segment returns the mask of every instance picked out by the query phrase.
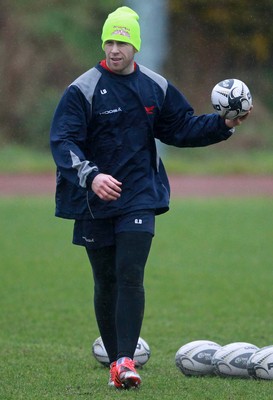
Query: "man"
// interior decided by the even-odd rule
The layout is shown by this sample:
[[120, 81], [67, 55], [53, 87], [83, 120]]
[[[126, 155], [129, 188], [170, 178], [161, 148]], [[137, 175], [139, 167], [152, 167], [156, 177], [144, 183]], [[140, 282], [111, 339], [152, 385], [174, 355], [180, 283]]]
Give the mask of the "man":
[[134, 56], [141, 44], [138, 15], [128, 7], [120, 7], [108, 16], [103, 27], [102, 36], [102, 47], [105, 53], [105, 59], [75, 80], [66, 90], [56, 110], [51, 127], [51, 148], [57, 167], [56, 216], [75, 220], [73, 243], [85, 247], [92, 267], [94, 282], [94, 307], [99, 330], [111, 363], [109, 385], [118, 388], [139, 387], [141, 379], [134, 366], [133, 357], [142, 326], [145, 299], [143, 284], [144, 270], [154, 233], [155, 215], [167, 212], [169, 205], [169, 184], [163, 165], [156, 152], [155, 137], [166, 144], [182, 147], [193, 147], [210, 145], [227, 139], [232, 135], [234, 126], [239, 125], [245, 117], [231, 121], [222, 119], [216, 114], [194, 116], [192, 108], [182, 94], [163, 77], [144, 67], [135, 63]]

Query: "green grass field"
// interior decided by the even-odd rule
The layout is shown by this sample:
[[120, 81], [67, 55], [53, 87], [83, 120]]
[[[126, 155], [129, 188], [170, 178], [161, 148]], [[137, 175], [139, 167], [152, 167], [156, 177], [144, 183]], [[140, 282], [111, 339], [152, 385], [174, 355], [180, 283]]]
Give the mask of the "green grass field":
[[72, 222], [54, 218], [53, 198], [11, 198], [0, 200], [1, 232], [0, 266], [1, 270], [0, 289], [1, 306], [0, 323], [0, 399], [38, 399], [89, 399], [104, 400], [118, 398], [216, 400], [262, 400], [272, 398], [272, 381], [259, 381], [244, 379], [224, 379], [216, 377], [186, 378], [174, 365], [174, 356], [179, 347], [192, 340], [203, 339], [213, 340], [222, 345], [236, 341], [248, 341], [260, 347], [273, 343], [272, 295], [273, 279], [272, 261], [273, 257], [273, 204], [272, 199], [258, 199], [176, 200], [172, 202], [171, 212], [157, 218], [156, 235], [146, 269], [146, 312], [141, 336], [149, 343], [152, 353], [150, 360], [141, 371], [143, 383], [139, 391], [112, 391], [107, 386], [108, 370], [98, 364], [91, 355], [91, 345], [99, 335], [94, 318], [92, 301], [93, 287], [91, 272], [84, 249], [71, 245]]

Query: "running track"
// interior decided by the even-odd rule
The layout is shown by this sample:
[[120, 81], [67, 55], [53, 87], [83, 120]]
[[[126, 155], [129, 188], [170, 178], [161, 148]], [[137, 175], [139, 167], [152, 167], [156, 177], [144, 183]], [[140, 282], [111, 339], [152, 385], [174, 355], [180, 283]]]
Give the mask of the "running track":
[[[230, 176], [194, 176], [172, 175], [170, 177], [171, 193], [172, 197], [179, 197], [183, 198], [194, 197], [204, 197], [202, 198], [219, 197], [273, 197], [273, 176], [246, 176], [242, 175]], [[21, 175], [0, 175], [0, 197], [19, 196], [41, 196], [45, 195], [54, 196], [55, 186], [55, 176], [51, 174], [37, 175], [19, 174]]]

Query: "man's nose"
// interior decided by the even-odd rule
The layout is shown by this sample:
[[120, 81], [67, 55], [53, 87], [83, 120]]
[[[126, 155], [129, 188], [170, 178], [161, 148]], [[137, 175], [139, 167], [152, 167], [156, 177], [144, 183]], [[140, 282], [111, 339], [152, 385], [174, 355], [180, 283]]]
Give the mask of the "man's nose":
[[116, 53], [119, 52], [119, 46], [117, 42], [114, 42], [112, 48], [112, 52]]

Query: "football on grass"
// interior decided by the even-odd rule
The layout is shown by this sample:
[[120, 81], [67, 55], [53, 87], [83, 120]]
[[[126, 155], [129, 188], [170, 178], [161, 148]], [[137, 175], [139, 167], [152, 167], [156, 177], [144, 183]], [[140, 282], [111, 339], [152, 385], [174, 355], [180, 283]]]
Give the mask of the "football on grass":
[[213, 374], [213, 367], [211, 362], [214, 354], [221, 346], [213, 341], [205, 340], [196, 340], [188, 343], [179, 348], [175, 356], [175, 364], [184, 375], [189, 376], [197, 376], [208, 375]]
[[[145, 364], [147, 363], [150, 357], [151, 353], [150, 348], [148, 344], [143, 338], [139, 337], [139, 338], [134, 355], [135, 366], [139, 368], [140, 368]], [[108, 367], [110, 365], [109, 358], [102, 340], [100, 336], [94, 342], [92, 346], [92, 353], [95, 359], [103, 365]]]
[[234, 342], [224, 346], [220, 349], [213, 355], [212, 362], [213, 367], [216, 374], [221, 377], [242, 377], [246, 378], [249, 377], [247, 367], [247, 363], [249, 359], [259, 348], [250, 343], [242, 342]]
[[226, 119], [234, 119], [243, 116], [248, 113], [252, 106], [252, 97], [250, 91], [247, 86], [244, 82], [238, 79], [226, 79], [216, 84], [212, 90], [211, 97], [212, 106], [218, 114], [222, 117]]
[[247, 365], [248, 372], [250, 377], [271, 380], [273, 379], [273, 345], [271, 345], [262, 348], [253, 354], [249, 359]]
[[107, 367], [110, 365], [109, 360], [109, 358], [102, 340], [101, 337], [98, 337], [94, 342], [92, 346], [92, 353], [94, 357], [98, 362]]

